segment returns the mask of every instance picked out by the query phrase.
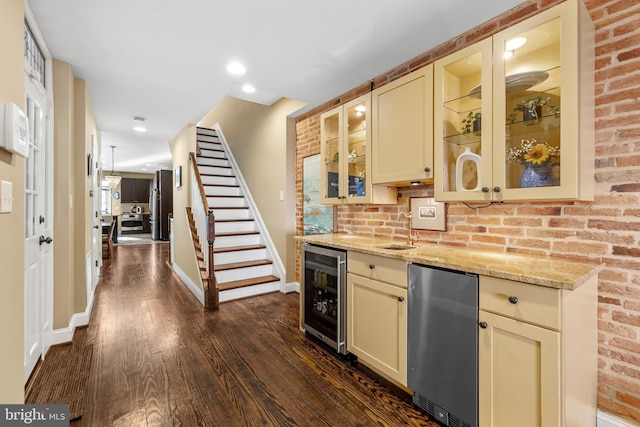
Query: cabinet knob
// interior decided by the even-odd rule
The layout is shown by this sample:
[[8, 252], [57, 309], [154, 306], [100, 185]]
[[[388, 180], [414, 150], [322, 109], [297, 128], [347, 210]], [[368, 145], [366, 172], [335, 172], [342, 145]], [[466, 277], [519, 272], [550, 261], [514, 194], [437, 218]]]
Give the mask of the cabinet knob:
[[495, 193], [499, 193], [501, 190], [501, 188], [496, 186], [496, 187], [493, 188], [493, 190]]
[[369, 267], [371, 270], [375, 269], [375, 265], [374, 264], [370, 264]]
[[488, 193], [489, 192], [489, 188], [487, 187], [482, 187], [481, 191], [484, 193]]
[[488, 325], [486, 322], [482, 321], [483, 322], [479, 322], [479, 324], [480, 328], [485, 329], [489, 326]]
[[401, 296], [400, 296], [396, 299], [400, 302], [403, 302], [405, 298]]
[[431, 168], [429, 167], [425, 167], [424, 170], [425, 172], [429, 173], [431, 170]]
[[517, 304], [518, 302], [518, 298], [515, 296], [510, 296], [508, 299], [511, 304]]

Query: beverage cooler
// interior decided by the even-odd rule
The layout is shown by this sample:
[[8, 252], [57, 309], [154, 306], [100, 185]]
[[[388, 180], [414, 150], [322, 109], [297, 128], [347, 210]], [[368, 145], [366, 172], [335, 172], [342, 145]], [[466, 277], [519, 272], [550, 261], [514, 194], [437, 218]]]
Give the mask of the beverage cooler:
[[303, 243], [302, 248], [302, 271], [301, 275], [302, 285], [302, 326], [308, 334], [317, 338], [342, 354], [347, 354], [346, 339], [346, 252]]

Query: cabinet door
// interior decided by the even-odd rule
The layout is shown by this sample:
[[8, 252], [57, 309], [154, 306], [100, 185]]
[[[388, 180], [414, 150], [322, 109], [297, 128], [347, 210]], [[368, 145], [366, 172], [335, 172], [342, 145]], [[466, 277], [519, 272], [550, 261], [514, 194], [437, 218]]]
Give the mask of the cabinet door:
[[402, 183], [409, 184], [413, 181], [424, 181], [433, 179], [433, 64], [429, 65], [379, 88], [374, 91], [372, 97], [372, 183]]
[[434, 191], [436, 200], [449, 201], [467, 201], [490, 200], [492, 196], [492, 109], [491, 97], [492, 93], [492, 50], [491, 39], [486, 39], [434, 62]]
[[351, 274], [347, 274], [347, 299], [348, 303], [347, 312], [347, 349], [361, 360], [371, 367], [406, 386], [407, 380], [407, 307], [406, 303], [407, 291], [401, 288]]
[[145, 179], [135, 179], [135, 202], [140, 203], [148, 203], [149, 199], [149, 180]]
[[593, 200], [593, 50], [592, 39], [588, 31], [581, 33], [579, 12], [583, 2], [568, 1], [495, 35], [493, 39], [494, 65], [494, 185], [501, 188], [505, 199], [513, 200], [554, 199], [582, 199]]
[[132, 178], [122, 178], [121, 183], [121, 202], [126, 203], [132, 203], [136, 201], [136, 179]]
[[342, 107], [338, 107], [321, 115], [320, 123], [321, 129], [321, 200], [323, 204], [336, 204], [340, 203], [342, 199], [341, 176], [341, 171], [342, 137], [341, 133], [342, 119]]
[[343, 163], [344, 167], [343, 184], [342, 188], [346, 203], [372, 203], [372, 188], [370, 176], [366, 176], [371, 169], [370, 160], [370, 133], [368, 126], [371, 122], [367, 119], [370, 114], [370, 106], [371, 94], [369, 93], [345, 104], [343, 113], [344, 121], [343, 133], [344, 149]]
[[486, 328], [479, 328], [479, 425], [486, 427], [522, 427], [559, 426], [561, 394], [560, 381], [560, 333], [480, 310], [478, 319], [483, 327], [486, 322]]

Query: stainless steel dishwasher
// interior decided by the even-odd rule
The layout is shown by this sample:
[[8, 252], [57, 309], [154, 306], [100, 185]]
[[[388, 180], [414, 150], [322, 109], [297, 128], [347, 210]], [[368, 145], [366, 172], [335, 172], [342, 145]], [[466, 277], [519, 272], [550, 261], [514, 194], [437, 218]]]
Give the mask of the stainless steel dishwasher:
[[414, 264], [409, 264], [408, 271], [408, 386], [414, 392], [413, 402], [442, 423], [451, 427], [478, 427], [478, 275]]

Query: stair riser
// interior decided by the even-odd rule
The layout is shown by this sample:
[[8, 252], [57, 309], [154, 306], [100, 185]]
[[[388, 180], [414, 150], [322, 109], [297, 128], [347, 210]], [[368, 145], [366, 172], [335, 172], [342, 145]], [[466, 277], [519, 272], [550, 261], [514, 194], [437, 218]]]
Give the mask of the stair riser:
[[237, 196], [241, 195], [241, 191], [239, 187], [219, 187], [205, 186], [205, 194], [208, 196]]
[[247, 250], [214, 254], [214, 262], [216, 265], [234, 263], [239, 262], [252, 261], [256, 260], [265, 259], [266, 255], [266, 249], [256, 249], [254, 250]]
[[256, 226], [254, 221], [240, 221], [238, 222], [217, 222], [215, 225], [216, 232], [235, 232], [252, 231], [256, 231]]
[[226, 161], [226, 156], [224, 152], [215, 150], [213, 149], [206, 149], [202, 147], [200, 147], [200, 155], [206, 158], [214, 158], [225, 159]]
[[197, 159], [197, 163], [199, 167], [204, 166], [223, 166], [221, 167], [229, 166], [229, 164], [228, 160], [224, 159], [212, 158], [202, 157], [198, 157]]
[[207, 197], [207, 202], [210, 207], [242, 207], [246, 206], [246, 202], [244, 198], [222, 197]]
[[239, 280], [243, 280], [273, 274], [273, 267], [270, 263], [269, 265], [267, 265], [248, 267], [222, 271], [218, 271], [215, 273], [216, 279], [219, 283], [222, 283]]
[[[225, 177], [207, 176], [201, 176], [201, 178], [203, 185], [237, 185], [237, 182], [234, 176]], [[199, 172], [203, 173], [202, 170]]]
[[227, 236], [221, 237], [219, 236], [215, 238], [215, 247], [223, 248], [230, 247], [240, 246], [261, 244], [260, 235], [256, 234], [252, 235], [232, 236]]
[[203, 174], [222, 175], [235, 177], [234, 176], [232, 169], [228, 168], [224, 168], [211, 166], [202, 165], [202, 166], [199, 165], [198, 167], [200, 174]]
[[214, 207], [212, 207], [216, 219], [220, 220], [235, 219], [247, 219], [251, 218], [251, 215], [249, 209], [217, 209]]
[[203, 142], [219, 142], [219, 139], [217, 135], [213, 134], [214, 135], [209, 134], [209, 135], [203, 133], [199, 133], [198, 132], [196, 140], [197, 138], [198, 143]]
[[275, 281], [258, 285], [223, 291], [219, 292], [219, 300], [221, 303], [238, 299], [246, 298], [276, 291], [279, 289], [280, 281]]
[[198, 142], [198, 146], [200, 149], [219, 150], [223, 150], [222, 144], [218, 143], [210, 142]]

